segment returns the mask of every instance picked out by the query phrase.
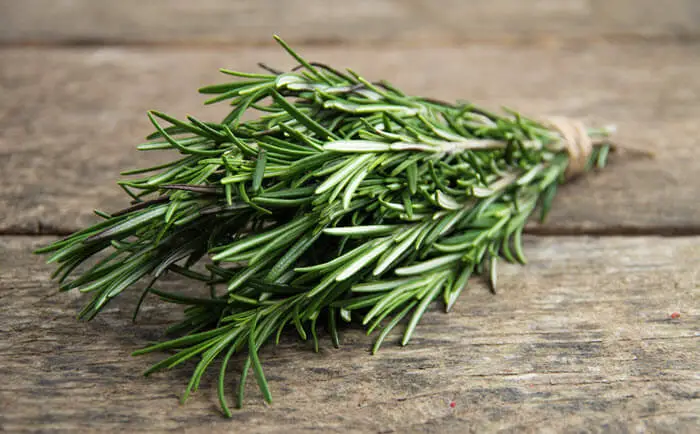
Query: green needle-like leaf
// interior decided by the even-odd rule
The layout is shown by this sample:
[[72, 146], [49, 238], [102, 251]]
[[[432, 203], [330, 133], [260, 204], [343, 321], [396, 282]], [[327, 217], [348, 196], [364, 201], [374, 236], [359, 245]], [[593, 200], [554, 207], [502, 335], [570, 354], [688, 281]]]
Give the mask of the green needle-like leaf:
[[272, 397], [268, 387], [267, 381], [265, 378], [263, 370], [257, 352], [257, 344], [255, 340], [255, 334], [258, 317], [257, 314], [253, 321], [249, 334], [249, 343], [248, 341], [249, 356], [257, 382], [262, 392], [266, 402], [271, 403], [272, 401]]

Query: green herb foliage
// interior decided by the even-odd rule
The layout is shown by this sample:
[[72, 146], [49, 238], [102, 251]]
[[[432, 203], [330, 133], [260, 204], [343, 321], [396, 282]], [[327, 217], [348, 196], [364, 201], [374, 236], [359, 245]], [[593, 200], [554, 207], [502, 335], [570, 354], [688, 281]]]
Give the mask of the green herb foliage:
[[[353, 71], [342, 72], [322, 64], [307, 62], [278, 39], [280, 45], [301, 64], [289, 73], [262, 66], [269, 73], [257, 74], [221, 70], [234, 80], [200, 89], [211, 97], [206, 103], [228, 102], [233, 108], [221, 123], [209, 122], [190, 117], [183, 121], [153, 110], [148, 115], [156, 131], [138, 149], [175, 151], [181, 155], [169, 164], [122, 173], [131, 177], [118, 183], [134, 199], [132, 207], [113, 214], [97, 213], [105, 220], [37, 251], [59, 265], [55, 275], [62, 291], [75, 289], [93, 295], [79, 316], [90, 320], [115, 297], [141, 280], [148, 282], [138, 306], [149, 293], [185, 307], [186, 319], [167, 330], [180, 336], [138, 351], [134, 355], [169, 349], [172, 354], [148, 370], [147, 374], [194, 360], [198, 362], [182, 400], [196, 390], [204, 372], [217, 360], [220, 364], [218, 388], [222, 409], [230, 416], [226, 401], [224, 376], [233, 353], [247, 354], [238, 387], [239, 407], [250, 367], [266, 401], [272, 399], [257, 350], [269, 340], [278, 341], [285, 326], [294, 328], [302, 339], [312, 339], [316, 349], [319, 323], [326, 323], [333, 341], [337, 346], [339, 321], [359, 321], [371, 332], [381, 330], [372, 351], [376, 352], [391, 330], [407, 318], [401, 345], [407, 345], [427, 307], [439, 299], [449, 311], [473, 274], [486, 274], [495, 291], [497, 260], [525, 262], [521, 240], [524, 224], [539, 204], [544, 219], [569, 161], [560, 134], [512, 111], [497, 115], [468, 103], [452, 104], [405, 94], [387, 82], [370, 82]], [[194, 296], [167, 292], [156, 288], [159, 278], [170, 272], [201, 283], [207, 295]], [[604, 165], [609, 146], [597, 144], [590, 165]], [[604, 138], [606, 131], [590, 130], [591, 137]], [[242, 120], [249, 110], [258, 114], [254, 120]]]

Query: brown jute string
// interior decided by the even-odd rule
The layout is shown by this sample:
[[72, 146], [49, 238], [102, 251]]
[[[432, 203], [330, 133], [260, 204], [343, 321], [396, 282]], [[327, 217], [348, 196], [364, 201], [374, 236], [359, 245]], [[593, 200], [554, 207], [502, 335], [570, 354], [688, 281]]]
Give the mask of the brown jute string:
[[558, 132], [562, 138], [562, 143], [569, 156], [569, 164], [566, 170], [565, 176], [570, 179], [575, 177], [585, 172], [585, 169], [593, 151], [594, 142], [590, 137], [583, 122], [565, 117], [550, 117], [546, 119], [546, 124]]

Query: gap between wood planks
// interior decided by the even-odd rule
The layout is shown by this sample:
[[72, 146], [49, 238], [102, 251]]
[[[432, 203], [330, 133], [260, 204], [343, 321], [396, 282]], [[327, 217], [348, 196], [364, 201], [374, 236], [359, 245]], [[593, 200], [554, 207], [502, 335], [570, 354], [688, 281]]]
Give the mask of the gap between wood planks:
[[[294, 45], [316, 48], [370, 48], [446, 48], [470, 45], [479, 45], [511, 47], [545, 47], [549, 46], [564, 47], [588, 46], [601, 44], [624, 45], [693, 45], [700, 44], [700, 33], [661, 34], [653, 35], [618, 33], [608, 33], [584, 36], [565, 36], [543, 33], [510, 36], [482, 37], [445, 38], [408, 41], [401, 40], [383, 41], [356, 41], [350, 44], [342, 38], [297, 38], [293, 40]], [[26, 39], [7, 41], [0, 40], [0, 49], [25, 48], [132, 48], [187, 49], [197, 48], [208, 49], [264, 48], [277, 46], [274, 41], [246, 41], [242, 43], [202, 39], [198, 40], [170, 40], [166, 41], [148, 40], [134, 40], [110, 37], [76, 37], [54, 40]]]

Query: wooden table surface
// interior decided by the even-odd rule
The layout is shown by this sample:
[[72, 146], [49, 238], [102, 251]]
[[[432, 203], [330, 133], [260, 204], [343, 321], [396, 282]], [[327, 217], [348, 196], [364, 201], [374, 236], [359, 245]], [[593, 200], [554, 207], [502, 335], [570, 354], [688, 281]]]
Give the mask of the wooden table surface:
[[[303, 2], [289, 2], [288, 15], [270, 14], [273, 3], [235, 9], [230, 18], [257, 30], [221, 26], [221, 13], [232, 13], [221, 1], [207, 0], [160, 15], [154, 5], [135, 15], [136, 2], [61, 2], [0, 0], [0, 139], [0, 379], [0, 432], [176, 431], [185, 432], [493, 432], [700, 432], [700, 48], [693, 24], [700, 23], [698, 2], [670, 1], [655, 17], [638, 13], [638, 27], [607, 11], [632, 7], [630, 1], [523, 2], [479, 2], [481, 32], [464, 30], [444, 9], [430, 8], [432, 20], [423, 19], [419, 1], [400, 8], [395, 1], [338, 3], [315, 18], [301, 12]], [[467, 99], [490, 107], [509, 106], [533, 115], [560, 114], [617, 126], [619, 143], [654, 155], [627, 150], [614, 154], [609, 168], [562, 187], [546, 224], [529, 224], [525, 244], [530, 264], [499, 266], [499, 294], [493, 295], [475, 278], [451, 314], [444, 314], [437, 306], [426, 315], [409, 346], [399, 347], [394, 333], [377, 356], [367, 353], [372, 341], [357, 327], [343, 330], [341, 349], [334, 349], [325, 334], [319, 355], [289, 333], [279, 346], [260, 350], [275, 402], [265, 406], [254, 383], [249, 384], [247, 405], [228, 421], [219, 414], [213, 375], [205, 376], [201, 388], [183, 407], [177, 402], [190, 374], [190, 366], [144, 378], [140, 373], [160, 356], [129, 357], [130, 352], [160, 338], [162, 326], [181, 314], [150, 300], [136, 326], [130, 320], [137, 291], [126, 293], [90, 324], [74, 320], [85, 298], [73, 293], [58, 293], [49, 278], [53, 268], [31, 254], [32, 249], [95, 221], [92, 209], [116, 210], [128, 203], [114, 183], [119, 171], [169, 158], [133, 149], [151, 129], [143, 112], [156, 107], [177, 116], [221, 117], [225, 107], [202, 107], [197, 87], [219, 81], [218, 67], [250, 71], [260, 61], [283, 68], [292, 64], [279, 49], [261, 43], [258, 33], [273, 33], [276, 27], [286, 28], [305, 57], [357, 70], [371, 78], [386, 78], [409, 92], [447, 99]], [[516, 34], [533, 38], [513, 44], [507, 26], [525, 13], [531, 24], [518, 26]], [[230, 401], [240, 364], [231, 363]], [[246, 23], [245, 16], [264, 21], [268, 27]], [[480, 37], [490, 24], [492, 38]]]

